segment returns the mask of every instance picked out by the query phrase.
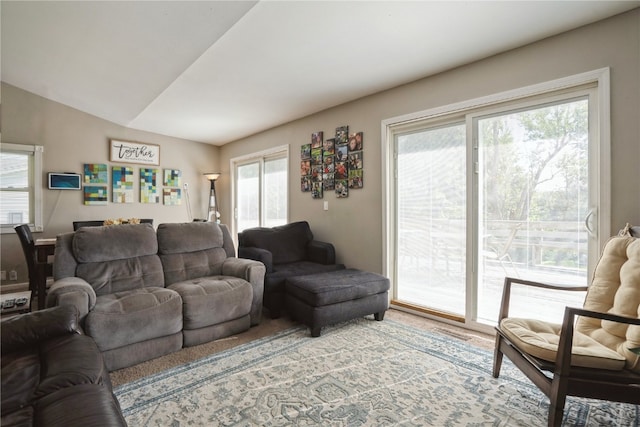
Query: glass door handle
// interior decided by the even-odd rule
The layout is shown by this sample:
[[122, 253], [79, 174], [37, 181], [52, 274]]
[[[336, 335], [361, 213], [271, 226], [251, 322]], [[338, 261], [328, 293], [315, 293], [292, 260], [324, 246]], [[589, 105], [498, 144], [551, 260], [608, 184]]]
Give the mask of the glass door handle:
[[597, 237], [597, 233], [593, 228], [591, 225], [592, 220], [595, 216], [595, 211], [594, 209], [590, 209], [585, 219], [584, 224], [585, 222], [585, 227], [588, 233], [591, 237]]

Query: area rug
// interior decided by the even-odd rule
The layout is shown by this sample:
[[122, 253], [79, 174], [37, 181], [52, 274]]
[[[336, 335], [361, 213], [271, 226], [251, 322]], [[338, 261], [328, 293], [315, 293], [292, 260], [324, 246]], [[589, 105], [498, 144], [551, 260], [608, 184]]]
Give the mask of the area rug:
[[[115, 392], [129, 426], [397, 426], [546, 426], [548, 400], [505, 357], [500, 378], [494, 379], [491, 374], [493, 354], [447, 335], [424, 331], [390, 320], [379, 322], [365, 318], [323, 329], [321, 338], [310, 338], [307, 328], [296, 327], [115, 388]], [[574, 398], [569, 398], [565, 410], [564, 426], [639, 426], [640, 406]]]

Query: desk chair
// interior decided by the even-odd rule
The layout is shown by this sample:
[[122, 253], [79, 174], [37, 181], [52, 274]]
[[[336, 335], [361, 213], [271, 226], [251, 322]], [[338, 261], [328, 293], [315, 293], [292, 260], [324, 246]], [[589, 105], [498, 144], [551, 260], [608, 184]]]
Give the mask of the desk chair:
[[[37, 263], [34, 241], [30, 228], [28, 224], [24, 224], [14, 227], [14, 228], [20, 240], [28, 267], [29, 285], [32, 299], [36, 297], [40, 297], [41, 292], [43, 297], [46, 293], [46, 279], [53, 276], [52, 269], [52, 264], [47, 263], [43, 269], [40, 269]], [[42, 273], [45, 277], [40, 277]]]

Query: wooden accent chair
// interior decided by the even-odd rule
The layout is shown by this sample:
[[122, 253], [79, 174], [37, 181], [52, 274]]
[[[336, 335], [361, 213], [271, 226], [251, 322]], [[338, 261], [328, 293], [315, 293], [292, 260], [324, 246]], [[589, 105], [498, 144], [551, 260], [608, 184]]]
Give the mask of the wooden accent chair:
[[[619, 235], [610, 239], [607, 243], [596, 267], [591, 285], [587, 287], [569, 288], [506, 277], [496, 336], [493, 373], [496, 379], [499, 375], [504, 354], [550, 399], [548, 426], [559, 426], [562, 422], [566, 396], [571, 396], [640, 404], [640, 238], [633, 237], [628, 226]], [[587, 291], [583, 309], [566, 307], [562, 325], [537, 320], [508, 317], [510, 294], [513, 285], [532, 286], [549, 290], [565, 290]], [[640, 230], [635, 226], [634, 234]]]

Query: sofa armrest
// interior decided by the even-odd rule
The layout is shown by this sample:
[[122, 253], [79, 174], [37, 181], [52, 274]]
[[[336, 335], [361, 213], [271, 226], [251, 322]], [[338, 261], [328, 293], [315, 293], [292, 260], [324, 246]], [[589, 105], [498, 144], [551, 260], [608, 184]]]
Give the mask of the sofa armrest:
[[238, 257], [241, 258], [253, 260], [261, 262], [266, 267], [266, 273], [273, 273], [273, 258], [272, 253], [268, 250], [260, 248], [254, 247], [238, 247]]
[[48, 339], [64, 335], [80, 333], [78, 310], [74, 307], [69, 305], [65, 305], [29, 313], [10, 318], [1, 322], [1, 354], [7, 354], [31, 346]]
[[307, 253], [309, 261], [310, 261], [326, 265], [335, 264], [335, 249], [333, 244], [319, 241], [313, 239], [307, 246]]
[[66, 305], [71, 305], [75, 306], [79, 314], [81, 320], [92, 310], [96, 303], [96, 293], [89, 283], [78, 277], [68, 277], [54, 282], [48, 292], [45, 306], [50, 307]]
[[253, 295], [251, 311], [251, 326], [257, 325], [261, 322], [264, 288], [265, 266], [260, 262], [253, 260], [238, 258], [227, 258], [222, 265], [222, 274], [227, 276], [238, 277], [247, 281], [251, 284], [253, 291]]

